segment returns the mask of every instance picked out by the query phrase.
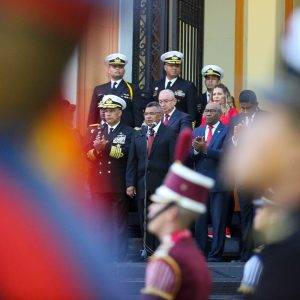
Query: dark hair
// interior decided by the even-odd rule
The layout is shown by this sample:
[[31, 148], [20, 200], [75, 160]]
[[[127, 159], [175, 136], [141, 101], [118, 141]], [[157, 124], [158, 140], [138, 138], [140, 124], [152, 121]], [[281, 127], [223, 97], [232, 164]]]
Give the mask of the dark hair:
[[250, 90], [244, 90], [240, 93], [239, 98], [239, 102], [242, 103], [248, 103], [255, 104], [259, 103], [257, 101], [257, 97], [254, 91]]
[[160, 112], [161, 110], [161, 108], [158, 102], [156, 101], [151, 101], [153, 102], [149, 102], [146, 106], [146, 108], [151, 107], [156, 107]]

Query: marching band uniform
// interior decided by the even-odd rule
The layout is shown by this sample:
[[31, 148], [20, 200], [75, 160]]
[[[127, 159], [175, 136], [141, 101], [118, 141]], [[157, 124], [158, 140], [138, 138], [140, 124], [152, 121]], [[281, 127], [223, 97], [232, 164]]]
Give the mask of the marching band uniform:
[[163, 183], [150, 198], [154, 203], [150, 205], [148, 214], [149, 222], [148, 228], [160, 238], [161, 243], [148, 263], [146, 270], [145, 282], [145, 286], [141, 291], [143, 300], [162, 299], [187, 299], [208, 300], [211, 289], [211, 278], [205, 258], [196, 245], [192, 238], [191, 232], [187, 229], [198, 216], [206, 211], [206, 202], [209, 189], [214, 185], [214, 180], [190, 169], [178, 162], [181, 158], [176, 157], [176, 162], [172, 164], [166, 177]]
[[[143, 297], [141, 298], [145, 300], [156, 299], [207, 299], [210, 288], [210, 275], [204, 257], [198, 250], [192, 238], [191, 232], [188, 229], [175, 232], [170, 235], [165, 236], [162, 243], [151, 258], [147, 267], [146, 278], [146, 286], [142, 291]], [[202, 270], [197, 272], [194, 272], [195, 269]]]

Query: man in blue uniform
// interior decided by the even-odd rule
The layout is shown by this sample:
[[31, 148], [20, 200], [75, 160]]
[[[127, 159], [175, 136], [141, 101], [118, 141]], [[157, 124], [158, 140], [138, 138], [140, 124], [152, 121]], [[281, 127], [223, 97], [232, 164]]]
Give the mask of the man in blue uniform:
[[201, 69], [201, 74], [204, 79], [204, 83], [206, 88], [206, 90], [199, 98], [197, 109], [198, 109], [197, 121], [196, 124], [200, 125], [205, 107], [210, 102], [213, 88], [218, 84], [222, 82], [221, 81], [224, 76], [224, 72], [222, 68], [216, 65], [206, 65]]
[[130, 146], [133, 129], [121, 122], [122, 111], [126, 108], [126, 102], [118, 96], [112, 95], [107, 95], [103, 97], [101, 104], [105, 112], [105, 118], [107, 126], [101, 126], [91, 131], [88, 146], [87, 156], [91, 163], [89, 182], [92, 198], [98, 201], [101, 208], [106, 210], [108, 219], [113, 220], [115, 232], [117, 240], [117, 259], [121, 260], [125, 258], [127, 250], [127, 200], [125, 190], [125, 177], [127, 158]]
[[196, 118], [197, 108], [197, 91], [195, 85], [191, 82], [184, 79], [180, 77], [182, 60], [183, 60], [183, 53], [176, 51], [170, 51], [161, 55], [161, 60], [164, 64], [164, 69], [167, 75], [162, 79], [153, 82], [152, 93], [153, 100], [158, 101], [159, 94], [161, 90], [168, 89], [173, 91], [177, 100], [176, 107], [177, 109], [190, 115], [192, 122], [194, 122]]
[[123, 111], [122, 118], [122, 122], [131, 127], [140, 126], [143, 120], [143, 115], [144, 103], [141, 97], [140, 92], [138, 86], [128, 82], [123, 79], [125, 72], [125, 66], [128, 62], [127, 58], [124, 54], [118, 53], [114, 53], [109, 55], [105, 58], [105, 62], [107, 65], [107, 72], [110, 78], [110, 81], [104, 84], [96, 86], [94, 90], [91, 102], [88, 118], [88, 125], [100, 122], [99, 121], [99, 117], [98, 104], [100, 102], [104, 95], [115, 95], [123, 99], [126, 103], [126, 107]]

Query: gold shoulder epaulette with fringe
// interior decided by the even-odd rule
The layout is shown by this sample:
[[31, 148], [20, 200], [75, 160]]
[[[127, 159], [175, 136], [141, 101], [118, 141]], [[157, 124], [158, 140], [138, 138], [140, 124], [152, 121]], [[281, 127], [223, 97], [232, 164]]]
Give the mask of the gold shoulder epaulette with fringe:
[[92, 127], [97, 127], [101, 124], [97, 123], [94, 123], [96, 124], [90, 124], [87, 126]]

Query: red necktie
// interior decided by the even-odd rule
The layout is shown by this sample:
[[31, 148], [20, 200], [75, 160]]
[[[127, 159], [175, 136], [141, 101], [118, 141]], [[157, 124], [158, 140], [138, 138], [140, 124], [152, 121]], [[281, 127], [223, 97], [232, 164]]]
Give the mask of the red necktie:
[[206, 143], [206, 144], [208, 147], [210, 143], [213, 135], [212, 131], [213, 127], [212, 125], [208, 125], [209, 130], [208, 133]]
[[170, 117], [169, 114], [166, 114], [165, 117], [163, 124], [166, 125], [168, 124], [169, 118]]
[[153, 128], [151, 128], [150, 131], [150, 135], [148, 137], [148, 141], [147, 150], [148, 156], [149, 156], [151, 152], [152, 146], [155, 136], [154, 137], [155, 132]]

